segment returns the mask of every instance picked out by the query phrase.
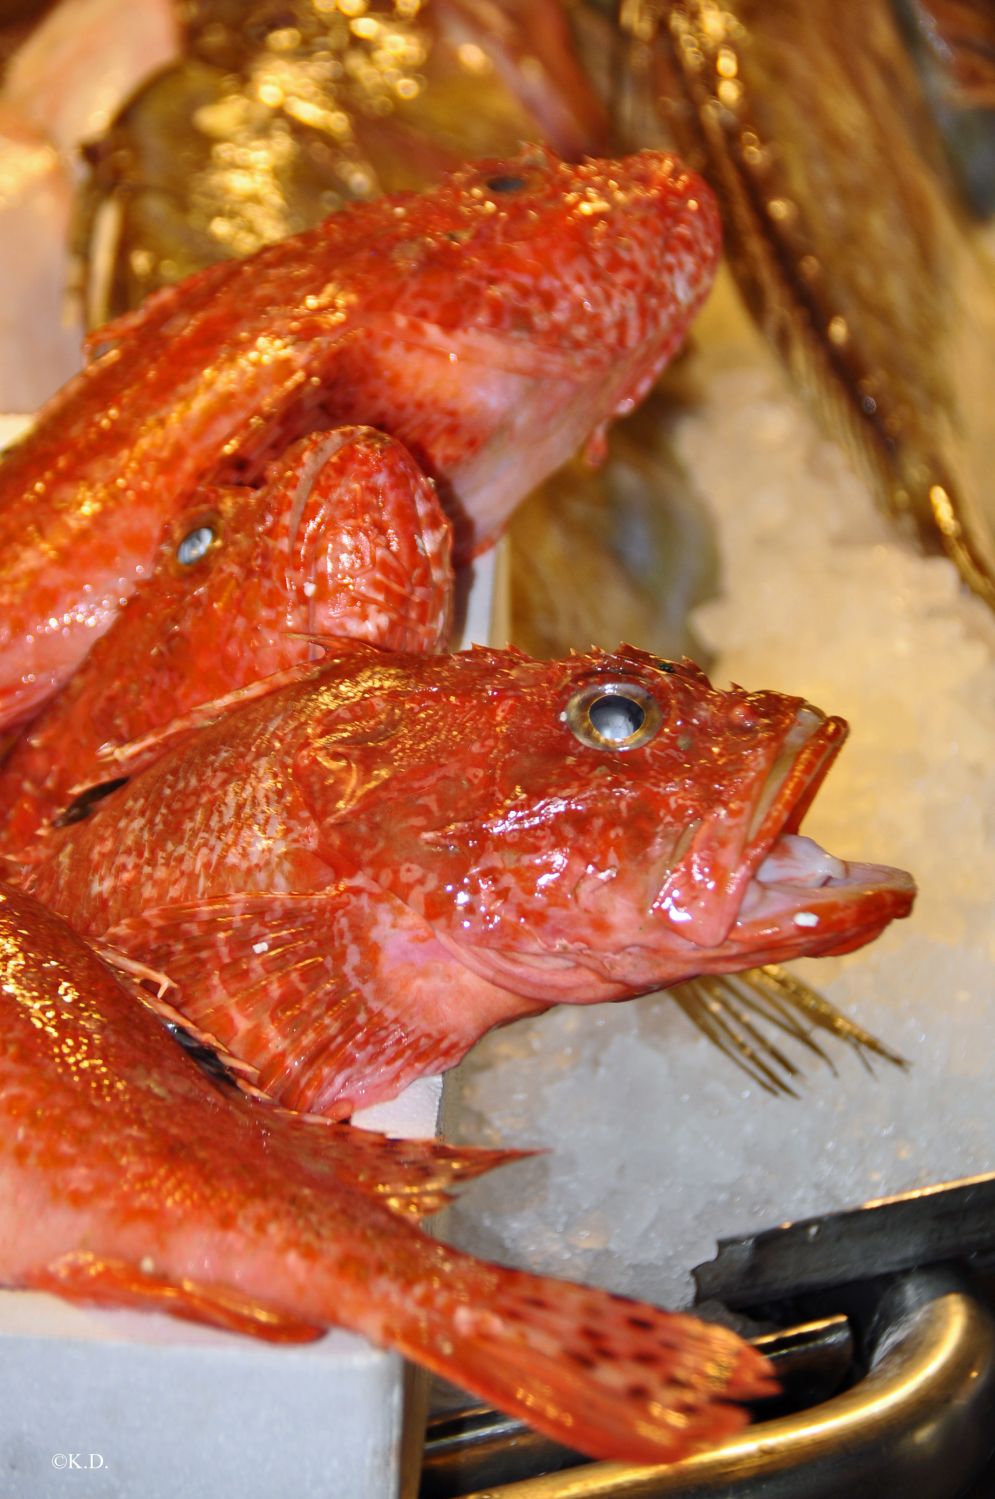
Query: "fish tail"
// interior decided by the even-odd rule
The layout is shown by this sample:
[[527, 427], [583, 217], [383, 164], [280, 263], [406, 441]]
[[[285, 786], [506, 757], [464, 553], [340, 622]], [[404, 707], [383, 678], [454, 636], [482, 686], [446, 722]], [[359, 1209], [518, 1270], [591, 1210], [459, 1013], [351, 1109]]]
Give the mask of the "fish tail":
[[492, 1266], [447, 1251], [450, 1273], [434, 1277], [431, 1295], [413, 1297], [414, 1309], [406, 1325], [393, 1324], [391, 1340], [407, 1355], [499, 1407], [514, 1414], [566, 1446], [596, 1458], [652, 1463], [673, 1462], [740, 1429], [749, 1418], [739, 1402], [777, 1392], [768, 1361], [730, 1330], [592, 1288]]

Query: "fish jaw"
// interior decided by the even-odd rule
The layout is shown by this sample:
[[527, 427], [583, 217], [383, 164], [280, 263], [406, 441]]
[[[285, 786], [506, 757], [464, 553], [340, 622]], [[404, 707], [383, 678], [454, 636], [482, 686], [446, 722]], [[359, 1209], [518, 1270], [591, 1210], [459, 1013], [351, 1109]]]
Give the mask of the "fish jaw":
[[736, 799], [700, 826], [683, 858], [671, 867], [649, 908], [674, 925], [693, 945], [708, 949], [718, 946], [730, 933], [752, 877], [781, 832], [796, 827], [844, 742], [849, 727], [841, 718], [828, 718], [807, 703], [800, 703], [792, 723], [751, 786], [743, 787]]
[[452, 608], [453, 576], [451, 560], [452, 529], [440, 505], [435, 488], [400, 442], [369, 426], [351, 426], [305, 438], [273, 466], [272, 487], [293, 498], [285, 504], [287, 627], [306, 634], [363, 640], [388, 650], [439, 651], [448, 639]]

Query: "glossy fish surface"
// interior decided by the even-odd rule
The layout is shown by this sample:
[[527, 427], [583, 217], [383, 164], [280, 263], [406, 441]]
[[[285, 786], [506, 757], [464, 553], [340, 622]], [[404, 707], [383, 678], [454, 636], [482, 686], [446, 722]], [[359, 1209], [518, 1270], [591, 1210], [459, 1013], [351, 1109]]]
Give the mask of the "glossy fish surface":
[[433, 487], [401, 444], [374, 429], [353, 427], [309, 435], [273, 463], [261, 488], [204, 486], [169, 522], [149, 572], [66, 686], [20, 737], [0, 769], [0, 850], [16, 857], [52, 818], [67, 814], [76, 785], [89, 786], [106, 778], [99, 747], [145, 736], [185, 711], [273, 672], [320, 655], [314, 634], [364, 639], [390, 649], [433, 651], [447, 644], [452, 588], [450, 529]]
[[331, 643], [325, 661], [256, 685], [107, 762], [109, 778], [155, 761], [75, 826], [53, 832], [46, 861], [28, 876], [29, 887], [82, 930], [169, 974], [179, 987], [178, 1009], [256, 1071], [261, 1086], [285, 1103], [338, 1116], [396, 1093], [414, 1077], [451, 1066], [492, 1026], [551, 1006], [628, 998], [699, 975], [859, 947], [911, 908], [915, 885], [902, 871], [838, 860], [798, 833], [802, 817], [843, 740], [847, 726], [797, 698], [770, 692], [716, 691], [692, 662], [669, 663], [628, 647], [540, 663], [510, 649], [421, 658]]
[[93, 362], [43, 409], [36, 429], [0, 462], [0, 727], [26, 719], [71, 673], [149, 568], [165, 524], [200, 484], [257, 483], [270, 459], [309, 431], [358, 421], [376, 426], [403, 441], [439, 488], [463, 556], [492, 540], [521, 496], [580, 447], [597, 439], [607, 420], [636, 404], [681, 341], [712, 280], [720, 237], [709, 190], [671, 155], [653, 152], [570, 167], [535, 147], [510, 161], [487, 161], [456, 171], [427, 195], [400, 194], [345, 209], [317, 228], [240, 261], [211, 266], [96, 334]]
[[601, 1292], [482, 1263], [427, 1237], [412, 1221], [442, 1205], [451, 1186], [515, 1155], [384, 1137], [277, 1109], [210, 1080], [108, 966], [63, 923], [25, 895], [0, 889], [0, 1285], [52, 1291], [70, 1299], [164, 1311], [277, 1341], [304, 1341], [341, 1324], [449, 1376], [583, 1452], [644, 1462], [670, 1461], [740, 1427], [745, 1413], [731, 1402], [772, 1391], [768, 1364], [732, 1332]]

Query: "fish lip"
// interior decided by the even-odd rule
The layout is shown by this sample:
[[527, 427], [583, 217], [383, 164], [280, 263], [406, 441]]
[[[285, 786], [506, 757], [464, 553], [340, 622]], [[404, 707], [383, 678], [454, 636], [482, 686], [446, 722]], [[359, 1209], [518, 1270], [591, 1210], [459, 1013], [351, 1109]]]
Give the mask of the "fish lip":
[[734, 821], [712, 816], [703, 819], [682, 861], [667, 863], [662, 884], [653, 875], [651, 911], [664, 913], [668, 924], [676, 924], [683, 937], [694, 946], [715, 953], [729, 938], [756, 872], [782, 832], [796, 830], [847, 736], [848, 727], [844, 719], [829, 716], [803, 699], [794, 699], [794, 712], [744, 797], [748, 803]]
[[[903, 870], [889, 866], [845, 862], [843, 876], [827, 878], [823, 883], [807, 886], [803, 883], [751, 881], [730, 939], [730, 949], [741, 953], [745, 947], [756, 964], [785, 961], [802, 956], [840, 956], [873, 941], [891, 921], [909, 915], [917, 892], [914, 878]], [[798, 924], [798, 917], [805, 918], [803, 926]]]
[[[750, 848], [750, 873], [729, 939], [762, 948], [765, 939], [771, 942], [772, 957], [758, 956], [757, 962], [778, 961], [801, 955], [840, 955], [870, 942], [894, 919], [909, 915], [916, 893], [915, 881], [906, 871], [890, 866], [840, 860], [813, 844], [814, 853], [840, 866], [840, 873], [826, 872], [813, 865], [811, 883], [802, 878], [761, 879], [764, 863], [788, 836], [795, 835], [842, 747], [849, 728], [841, 718], [825, 718], [801, 746], [763, 818]], [[803, 704], [794, 726], [805, 711], [816, 712]]]
[[[837, 716], [826, 716], [808, 703], [801, 703], [782, 744], [781, 753], [793, 733], [804, 726], [805, 716], [818, 719], [795, 753], [771, 802], [764, 810], [757, 826], [755, 812], [747, 843], [745, 862], [752, 878], [782, 835], [797, 833], [807, 812], [841, 750], [849, 731], [848, 722]], [[764, 792], [776, 770], [777, 761], [768, 773], [757, 804], [762, 806]]]

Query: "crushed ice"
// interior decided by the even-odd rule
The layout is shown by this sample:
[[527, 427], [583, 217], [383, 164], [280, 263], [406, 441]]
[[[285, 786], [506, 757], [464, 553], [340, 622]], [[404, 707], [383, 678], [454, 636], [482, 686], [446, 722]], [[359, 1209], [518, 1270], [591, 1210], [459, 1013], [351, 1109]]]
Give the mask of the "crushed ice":
[[615, 1006], [558, 1009], [489, 1036], [450, 1087], [447, 1113], [461, 1139], [549, 1148], [551, 1153], [494, 1173], [466, 1190], [446, 1230], [462, 1244], [537, 1270], [560, 1273], [676, 1305], [691, 1300], [690, 1267], [714, 1254], [716, 1238], [823, 1212], [925, 1183], [995, 1168], [993, 966], [995, 962], [995, 618], [962, 588], [947, 560], [923, 557], [883, 519], [840, 451], [819, 435], [777, 367], [726, 295], [699, 324], [701, 406], [675, 429], [679, 453], [717, 520], [722, 553], [723, 596], [697, 612], [695, 627], [715, 657], [712, 678], [795, 692], [851, 721], [852, 734], [806, 820], [805, 831], [841, 857], [902, 865], [915, 873], [921, 890], [914, 914], [856, 955], [797, 964], [800, 974], [909, 1061], [908, 1072], [877, 1062], [871, 1075], [848, 1049], [829, 1043], [836, 1072], [806, 1060], [801, 1102], [769, 1097], [717, 1053], [664, 995]]

